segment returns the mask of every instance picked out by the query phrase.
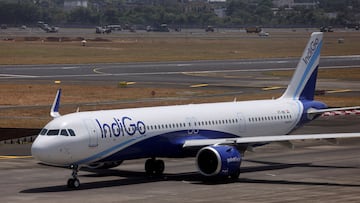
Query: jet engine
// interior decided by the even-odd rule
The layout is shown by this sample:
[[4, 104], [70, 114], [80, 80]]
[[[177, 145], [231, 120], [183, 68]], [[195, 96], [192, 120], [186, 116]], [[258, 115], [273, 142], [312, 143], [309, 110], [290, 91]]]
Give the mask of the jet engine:
[[240, 171], [240, 166], [242, 158], [240, 152], [234, 146], [220, 145], [214, 145], [212, 146], [208, 146], [201, 149], [197, 152], [196, 162], [198, 169], [202, 175], [207, 176], [224, 176], [234, 178], [238, 178]]

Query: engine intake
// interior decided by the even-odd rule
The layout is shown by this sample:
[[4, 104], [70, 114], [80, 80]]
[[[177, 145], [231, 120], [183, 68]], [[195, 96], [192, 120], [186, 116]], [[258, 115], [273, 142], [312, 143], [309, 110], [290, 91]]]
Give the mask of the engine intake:
[[236, 148], [232, 146], [222, 145], [215, 145], [211, 146], [208, 146], [201, 149], [199, 151], [196, 158], [196, 162], [198, 169], [202, 175], [207, 176], [225, 176], [238, 177], [240, 173], [240, 166], [242, 158], [240, 152]]

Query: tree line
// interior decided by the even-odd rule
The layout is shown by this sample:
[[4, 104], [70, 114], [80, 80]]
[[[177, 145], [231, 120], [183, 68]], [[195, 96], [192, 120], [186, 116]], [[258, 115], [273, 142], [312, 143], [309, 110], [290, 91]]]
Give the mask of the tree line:
[[[124, 24], [151, 25], [165, 23], [184, 27], [189, 26], [204, 26], [208, 25], [221, 26], [235, 26], [250, 25], [275, 26], [289, 26], [293, 25], [308, 26], [321, 26], [325, 25], [344, 26], [351, 24], [358, 24], [360, 21], [360, 0], [319, 0], [315, 8], [296, 7], [292, 9], [284, 8], [273, 9], [273, 5], [271, 0], [228, 0], [223, 6], [226, 16], [221, 18], [214, 14], [214, 10], [211, 4], [199, 4], [193, 7], [188, 4], [176, 2], [165, 4], [135, 5], [129, 6], [125, 4], [123, 0], [89, 0], [89, 8], [77, 8], [69, 11], [63, 10], [63, 1], [57, 0], [49, 6], [45, 7], [36, 1], [0, 1], [0, 23], [12, 25], [34, 25], [38, 21], [44, 21], [51, 24], [60, 25], [89, 25]], [[334, 16], [329, 16], [332, 12], [337, 14]]]

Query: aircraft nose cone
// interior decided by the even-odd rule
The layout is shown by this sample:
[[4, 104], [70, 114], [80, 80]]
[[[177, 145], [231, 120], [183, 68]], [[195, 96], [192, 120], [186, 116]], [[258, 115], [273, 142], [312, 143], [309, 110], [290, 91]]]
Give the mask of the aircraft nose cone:
[[54, 141], [51, 137], [38, 137], [32, 145], [31, 150], [32, 156], [36, 159], [42, 162], [49, 164], [57, 164], [58, 160], [59, 161], [57, 158], [57, 152], [56, 150], [58, 147]]
[[47, 157], [46, 159], [48, 153], [45, 147], [41, 145], [41, 144], [37, 139], [32, 145], [31, 149], [31, 153], [34, 158], [41, 161], [45, 162], [47, 161]]
[[44, 163], [52, 165], [64, 165], [68, 164], [69, 160], [69, 154], [66, 154], [67, 151], [63, 149], [63, 144], [58, 140], [56, 136], [52, 137], [44, 136], [39, 136], [32, 145], [31, 149], [31, 153], [34, 158]]

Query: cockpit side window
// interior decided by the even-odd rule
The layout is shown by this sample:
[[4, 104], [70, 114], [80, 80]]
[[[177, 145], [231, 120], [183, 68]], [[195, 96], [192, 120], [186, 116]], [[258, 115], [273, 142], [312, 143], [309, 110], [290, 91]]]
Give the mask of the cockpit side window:
[[69, 136], [67, 131], [64, 129], [62, 129], [60, 133], [60, 135], [65, 136]]
[[47, 133], [48, 136], [55, 136], [59, 135], [59, 131], [61, 131], [59, 129], [55, 129], [53, 130], [49, 130]]
[[48, 130], [45, 128], [43, 128], [40, 132], [39, 134], [42, 135], [46, 135], [46, 134]]
[[76, 136], [75, 132], [71, 129], [68, 129], [68, 131], [71, 137], [72, 136]]

